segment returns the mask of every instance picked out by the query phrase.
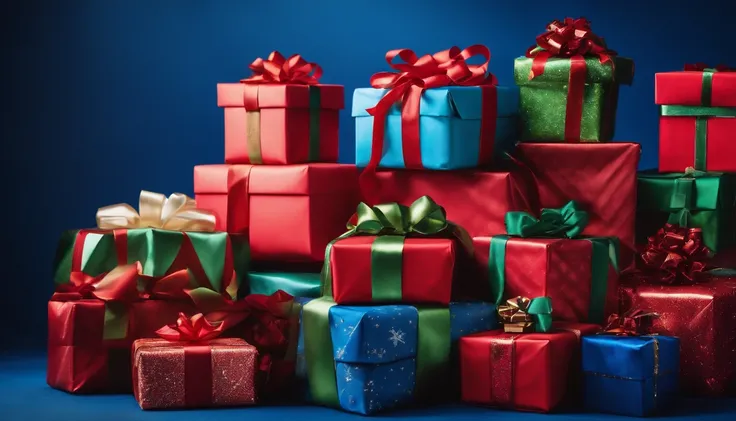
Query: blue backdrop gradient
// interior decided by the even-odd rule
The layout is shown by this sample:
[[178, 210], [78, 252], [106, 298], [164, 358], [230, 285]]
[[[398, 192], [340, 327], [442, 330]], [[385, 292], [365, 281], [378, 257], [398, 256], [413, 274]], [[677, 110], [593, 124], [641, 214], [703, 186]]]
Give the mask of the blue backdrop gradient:
[[[653, 73], [679, 69], [683, 63], [701, 61], [714, 64], [729, 60], [734, 51], [729, 31], [736, 12], [725, 7], [731, 1], [651, 0], [647, 1], [535, 0], [348, 0], [220, 1], [182, 0], [81, 0], [69, 1], [13, 0], [0, 7], [2, 39], [2, 170], [3, 272], [0, 314], [4, 321], [2, 346], [44, 346], [46, 334], [46, 302], [52, 291], [51, 266], [58, 236], [63, 229], [93, 226], [97, 207], [118, 202], [136, 203], [139, 190], [192, 193], [192, 166], [223, 161], [223, 112], [216, 107], [216, 83], [236, 81], [249, 74], [247, 64], [275, 49], [287, 55], [298, 53], [324, 67], [323, 83], [345, 84], [347, 105], [354, 88], [366, 86], [372, 73], [387, 69], [383, 56], [388, 49], [408, 47], [423, 55], [457, 45], [486, 44], [492, 49], [491, 69], [503, 84], [512, 84], [513, 59], [525, 52], [550, 19], [585, 15], [614, 50], [637, 61], [635, 85], [621, 90], [616, 139], [643, 143], [642, 168], [656, 165], [658, 112], [653, 102]], [[348, 108], [341, 115], [341, 161], [353, 161], [353, 126]]]

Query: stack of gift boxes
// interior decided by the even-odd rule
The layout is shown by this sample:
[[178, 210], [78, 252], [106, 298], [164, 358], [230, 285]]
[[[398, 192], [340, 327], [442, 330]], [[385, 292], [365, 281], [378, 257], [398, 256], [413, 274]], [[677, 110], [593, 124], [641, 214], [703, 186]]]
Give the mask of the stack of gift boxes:
[[[300, 400], [363, 414], [453, 399], [507, 409], [547, 412], [582, 403], [588, 410], [642, 416], [667, 407], [678, 392], [721, 395], [731, 392], [736, 381], [735, 355], [736, 280], [728, 277], [729, 249], [736, 245], [736, 184], [728, 172], [736, 169], [728, 134], [735, 120], [736, 74], [706, 67], [657, 75], [656, 102], [661, 105], [660, 170], [637, 173], [640, 145], [612, 141], [619, 85], [632, 83], [634, 62], [611, 51], [582, 18], [552, 22], [533, 47], [514, 62], [515, 87], [501, 87], [488, 71], [490, 50], [480, 45], [418, 57], [410, 50], [391, 50], [385, 58], [394, 71], [373, 75], [370, 88], [355, 90], [353, 97], [357, 165], [338, 164], [338, 116], [344, 101], [343, 86], [319, 84], [322, 68], [295, 55], [287, 59], [277, 53], [251, 63], [252, 76], [237, 83], [217, 85], [218, 103], [225, 113], [225, 164], [194, 167], [194, 197], [143, 192], [138, 211], [124, 204], [99, 209], [97, 229], [74, 231], [63, 235], [55, 271], [57, 290], [49, 304], [49, 385], [71, 392], [132, 391], [143, 408], [245, 405], [295, 392]], [[473, 55], [484, 58], [483, 64], [467, 64]]]

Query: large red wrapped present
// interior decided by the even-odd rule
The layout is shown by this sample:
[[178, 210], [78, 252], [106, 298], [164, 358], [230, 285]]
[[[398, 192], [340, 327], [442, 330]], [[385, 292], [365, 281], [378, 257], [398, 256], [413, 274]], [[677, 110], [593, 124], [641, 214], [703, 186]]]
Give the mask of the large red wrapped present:
[[253, 405], [256, 401], [255, 377], [258, 352], [256, 348], [239, 338], [217, 338], [223, 326], [210, 324], [200, 312], [190, 318], [181, 314], [174, 325], [163, 327], [156, 332], [161, 338], [136, 340], [133, 344], [133, 376], [134, 396], [142, 409], [168, 409], [172, 408]]
[[659, 144], [659, 172], [683, 172], [688, 166], [703, 171], [736, 172], [736, 145], [733, 141], [733, 134], [736, 130], [736, 69], [731, 69], [721, 66], [710, 68], [702, 64], [686, 66], [685, 71], [660, 73], [655, 74], [655, 101], [661, 108]]
[[687, 394], [716, 396], [736, 394], [736, 302], [736, 278], [714, 278], [703, 283], [686, 285], [658, 285], [650, 280], [640, 280], [636, 283], [621, 287], [621, 307], [623, 311], [634, 308], [643, 309], [657, 313], [659, 317], [653, 320], [653, 332], [669, 336], [680, 337], [680, 360], [681, 386]]
[[621, 248], [620, 260], [622, 268], [629, 267], [633, 261], [635, 238], [635, 218], [637, 194], [637, 168], [641, 150], [640, 145], [632, 143], [585, 144], [561, 143], [552, 144], [533, 143], [523, 143], [518, 145], [519, 157], [535, 176], [539, 195], [539, 205], [543, 208], [560, 208], [572, 199], [589, 213], [589, 222], [584, 231], [584, 235], [603, 237], [619, 237]]
[[460, 339], [461, 396], [464, 402], [480, 404], [525, 411], [546, 412], [552, 411], [564, 401], [570, 384], [576, 392], [580, 390], [576, 377], [580, 372], [580, 336], [595, 333], [601, 328], [597, 325], [583, 324], [566, 324], [561, 326], [554, 325], [550, 331], [545, 333], [507, 333], [502, 330], [496, 330], [465, 336]]
[[[181, 270], [159, 280], [141, 275], [142, 266], [138, 263], [133, 265], [120, 266], [107, 274], [92, 278], [79, 272], [73, 272], [70, 283], [60, 285], [48, 304], [48, 354], [47, 383], [52, 387], [73, 393], [130, 392], [131, 386], [130, 347], [134, 339], [152, 337], [160, 326], [175, 322], [179, 313], [193, 314], [194, 306], [181, 291], [189, 281], [187, 271]], [[146, 282], [148, 292], [138, 293], [137, 282]]]
[[250, 255], [253, 260], [293, 262], [319, 262], [324, 260], [324, 250], [328, 243], [344, 231], [344, 222], [349, 219], [359, 201], [357, 169], [352, 165], [330, 164], [302, 164], [283, 166], [227, 165], [202, 165], [194, 167], [194, 188], [198, 207], [212, 211], [217, 217], [217, 228], [231, 233], [247, 233], [250, 241]]
[[304, 61], [298, 54], [286, 59], [275, 51], [265, 60], [259, 58], [250, 65], [253, 75], [236, 83], [217, 84], [218, 106], [224, 108], [225, 120], [225, 162], [231, 164], [294, 164], [312, 162], [338, 162], [338, 142], [339, 110], [344, 108], [343, 86], [318, 84], [322, 71], [318, 65]]
[[528, 211], [537, 209], [533, 187], [522, 172], [487, 172], [471, 170], [461, 171], [384, 170], [375, 173], [378, 189], [371, 194], [377, 198], [376, 203], [396, 202], [408, 205], [421, 196], [429, 195], [446, 209], [448, 218], [467, 230], [472, 237], [504, 232], [504, 214], [509, 211]]

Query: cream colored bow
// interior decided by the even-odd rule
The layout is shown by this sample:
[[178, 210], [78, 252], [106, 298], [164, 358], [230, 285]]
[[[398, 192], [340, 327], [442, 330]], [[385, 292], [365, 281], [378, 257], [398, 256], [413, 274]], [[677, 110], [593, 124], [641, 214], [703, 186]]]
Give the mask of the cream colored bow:
[[140, 194], [138, 213], [130, 204], [122, 203], [99, 208], [96, 215], [97, 225], [99, 229], [138, 228], [156, 228], [179, 231], [199, 231], [210, 232], [215, 231], [215, 225], [216, 219], [215, 215], [208, 211], [196, 208], [195, 200], [182, 193], [173, 193], [167, 198], [162, 194], [142, 190]]

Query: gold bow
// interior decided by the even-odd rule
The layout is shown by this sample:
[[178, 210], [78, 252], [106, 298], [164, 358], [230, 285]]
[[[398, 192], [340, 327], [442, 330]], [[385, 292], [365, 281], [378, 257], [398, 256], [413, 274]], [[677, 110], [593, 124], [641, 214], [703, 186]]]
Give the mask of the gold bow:
[[196, 231], [211, 232], [215, 231], [216, 216], [208, 211], [196, 208], [195, 200], [182, 193], [173, 193], [168, 198], [162, 194], [142, 190], [140, 194], [138, 211], [128, 204], [120, 203], [99, 208], [96, 215], [98, 229], [114, 229], [157, 228], [178, 231]]
[[504, 332], [515, 333], [524, 333], [534, 331], [534, 325], [532, 317], [526, 311], [531, 301], [528, 297], [517, 297], [516, 298], [508, 299], [505, 305], [498, 306], [498, 312], [504, 327]]

